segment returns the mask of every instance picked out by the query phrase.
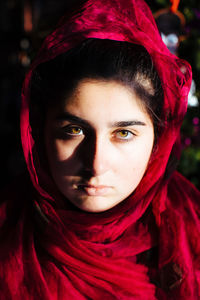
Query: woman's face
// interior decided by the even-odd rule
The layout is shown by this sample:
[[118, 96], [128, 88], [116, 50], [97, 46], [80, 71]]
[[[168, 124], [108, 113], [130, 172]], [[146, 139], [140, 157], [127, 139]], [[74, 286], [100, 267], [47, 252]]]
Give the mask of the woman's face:
[[140, 100], [126, 87], [116, 82], [93, 80], [81, 81], [72, 95], [56, 108], [52, 109], [47, 112], [47, 116], [45, 128], [45, 145], [51, 174], [59, 191], [71, 202], [76, 206], [82, 210], [90, 212], [100, 212], [108, 210], [121, 202], [125, 199], [136, 189], [144, 174], [151, 154], [154, 141], [154, 130], [152, 122], [142, 105]]

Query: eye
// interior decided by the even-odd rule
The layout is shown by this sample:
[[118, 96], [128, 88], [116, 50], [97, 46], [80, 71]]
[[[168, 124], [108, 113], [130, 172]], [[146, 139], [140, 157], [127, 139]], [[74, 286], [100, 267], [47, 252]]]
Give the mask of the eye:
[[65, 133], [71, 136], [79, 136], [83, 135], [83, 129], [81, 127], [77, 126], [69, 125], [70, 126], [66, 126], [64, 129]]
[[115, 131], [115, 135], [117, 139], [124, 140], [128, 140], [132, 139], [135, 135], [135, 134], [128, 130], [120, 130], [116, 132]]

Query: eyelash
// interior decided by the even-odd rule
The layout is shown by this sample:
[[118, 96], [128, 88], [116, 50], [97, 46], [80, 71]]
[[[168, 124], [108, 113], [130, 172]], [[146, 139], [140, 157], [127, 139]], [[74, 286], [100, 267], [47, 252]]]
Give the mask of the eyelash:
[[[84, 134], [83, 129], [81, 127], [73, 125], [69, 125], [63, 128], [66, 134], [72, 137], [82, 136], [80, 135]], [[79, 130], [80, 128], [81, 134], [71, 132], [74, 130], [72, 129]]]
[[[117, 138], [118, 139], [122, 141], [128, 141], [132, 139], [135, 135], [133, 132], [125, 129], [123, 129], [115, 131], [115, 135]], [[121, 134], [119, 133], [126, 134], [126, 136], [122, 136], [120, 137], [116, 136]]]
[[[132, 140], [133, 137], [137, 135], [132, 132], [132, 131], [124, 129], [119, 129], [121, 130], [118, 130], [113, 133], [113, 137], [121, 142], [122, 141], [128, 141]], [[64, 128], [65, 134], [70, 137], [73, 138], [79, 137], [85, 134], [83, 129], [79, 126], [73, 125], [69, 125], [65, 127]], [[80, 131], [76, 133], [74, 132], [73, 134], [73, 130], [77, 130]], [[120, 133], [127, 135], [125, 136], [120, 136], [119, 137]]]

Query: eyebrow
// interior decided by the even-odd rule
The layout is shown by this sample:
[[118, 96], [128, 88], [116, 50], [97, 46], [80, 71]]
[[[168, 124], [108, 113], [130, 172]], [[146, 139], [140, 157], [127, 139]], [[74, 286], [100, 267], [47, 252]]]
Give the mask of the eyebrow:
[[[60, 114], [56, 117], [57, 122], [58, 121], [66, 121], [75, 122], [79, 124], [84, 126], [91, 127], [91, 126], [88, 121], [77, 116], [71, 114], [67, 112], [64, 112]], [[109, 127], [120, 127], [137, 126], [146, 126], [146, 123], [143, 122], [138, 120], [131, 120], [129, 121], [118, 121], [113, 123], [109, 123]]]
[[133, 121], [123, 121], [115, 122], [111, 124], [111, 127], [121, 127], [136, 126], [134, 125], [138, 126], [136, 125], [145, 126], [146, 124], [144, 122], [136, 120], [131, 120]]

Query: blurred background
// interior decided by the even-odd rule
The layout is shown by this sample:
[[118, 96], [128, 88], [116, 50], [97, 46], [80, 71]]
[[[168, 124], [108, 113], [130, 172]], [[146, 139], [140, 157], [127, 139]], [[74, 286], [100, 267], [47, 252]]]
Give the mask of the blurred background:
[[[75, 6], [85, 0], [1, 0], [0, 5], [0, 116], [0, 133], [1, 147], [0, 164], [2, 172], [0, 187], [2, 187], [15, 177], [22, 173], [25, 167], [20, 140], [20, 130], [19, 123], [20, 101], [21, 89], [24, 77], [31, 62], [45, 37], [56, 25], [61, 16]], [[199, 0], [182, 0], [178, 1], [162, 0], [146, 0], [154, 15], [164, 41], [170, 50], [181, 58], [185, 59], [191, 64], [193, 71], [193, 84], [190, 94], [187, 114], [183, 124], [181, 133], [182, 145], [182, 154], [178, 169], [183, 174], [190, 180], [200, 189], [200, 4]]]

